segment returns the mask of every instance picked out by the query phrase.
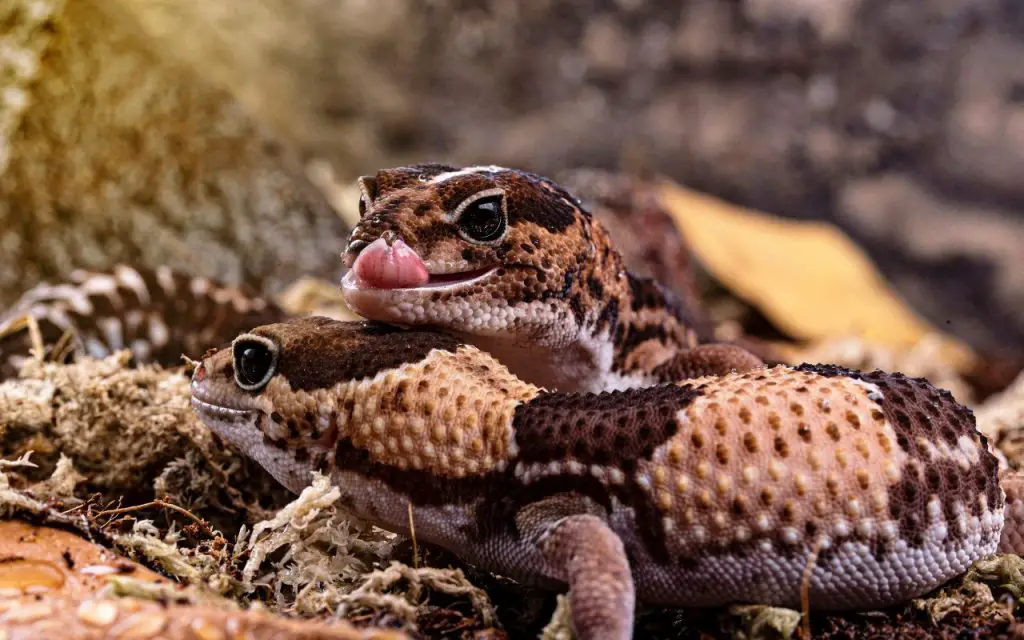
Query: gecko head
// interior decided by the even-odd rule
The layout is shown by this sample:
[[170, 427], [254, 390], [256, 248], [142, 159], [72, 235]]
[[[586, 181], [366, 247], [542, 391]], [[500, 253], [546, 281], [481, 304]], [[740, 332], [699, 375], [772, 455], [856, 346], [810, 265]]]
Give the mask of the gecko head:
[[425, 331], [406, 331], [391, 325], [373, 322], [343, 322], [321, 317], [305, 317], [286, 322], [261, 326], [239, 336], [229, 345], [205, 356], [191, 376], [191, 403], [197, 415], [211, 430], [263, 466], [284, 485], [297, 493], [310, 482], [310, 472], [332, 462], [337, 443], [346, 439], [352, 405], [346, 402], [355, 386], [379, 375], [422, 361], [435, 350], [454, 352], [460, 344], [449, 336]]
[[596, 259], [591, 217], [573, 196], [552, 181], [526, 172], [491, 166], [460, 168], [444, 165], [418, 165], [385, 170], [359, 179], [361, 218], [352, 233], [343, 261], [351, 268], [341, 283], [347, 304], [363, 317], [402, 324], [439, 326], [471, 335], [516, 335], [524, 325], [531, 327], [534, 336], [549, 326], [562, 326], [571, 312], [564, 303]]

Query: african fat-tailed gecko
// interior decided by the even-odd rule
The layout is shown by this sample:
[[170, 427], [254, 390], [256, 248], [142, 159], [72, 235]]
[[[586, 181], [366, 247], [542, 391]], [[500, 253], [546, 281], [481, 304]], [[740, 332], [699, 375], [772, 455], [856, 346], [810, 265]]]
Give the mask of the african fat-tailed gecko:
[[881, 372], [865, 373], [821, 365], [784, 366], [602, 394], [547, 392], [519, 379], [487, 353], [443, 333], [313, 317], [257, 328], [202, 361], [192, 375], [193, 405], [203, 422], [298, 493], [316, 469], [330, 474], [349, 510], [383, 527], [407, 533], [411, 507], [417, 538], [449, 549], [469, 562], [528, 583], [570, 587], [574, 627], [581, 638], [630, 638], [636, 599], [660, 605], [711, 606], [739, 601], [798, 606], [805, 572], [812, 609], [879, 608], [919, 596], [966, 570], [976, 560], [998, 550], [1021, 552], [1021, 501], [1023, 482], [1017, 472], [999, 476], [998, 466], [970, 411], [924, 380]]
[[359, 179], [361, 220], [353, 230], [344, 260], [351, 268], [342, 281], [346, 303], [359, 314], [373, 320], [443, 329], [493, 354], [523, 380], [549, 388], [570, 391], [600, 391], [650, 385], [690, 377], [748, 370], [763, 364], [755, 355], [731, 344], [699, 344], [684, 307], [656, 282], [630, 274], [602, 225], [567, 191], [547, 178], [517, 170], [490, 166], [462, 168], [432, 163], [384, 170]]

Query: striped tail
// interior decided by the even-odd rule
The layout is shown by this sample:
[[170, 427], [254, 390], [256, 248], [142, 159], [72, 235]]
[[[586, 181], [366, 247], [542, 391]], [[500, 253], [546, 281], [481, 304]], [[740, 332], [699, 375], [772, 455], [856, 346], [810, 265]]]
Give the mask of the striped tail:
[[[229, 287], [206, 278], [192, 277], [163, 268], [147, 270], [120, 265], [109, 272], [75, 271], [66, 283], [36, 285], [0, 316], [0, 381], [14, 376], [30, 353], [34, 341], [41, 341], [46, 359], [70, 362], [80, 353], [101, 358], [121, 349], [130, 349], [135, 364], [155, 363], [170, 367], [180, 364], [182, 355], [197, 359], [207, 350], [230, 342], [236, 335], [257, 326], [282, 320], [287, 314], [273, 303], [242, 288]], [[34, 339], [30, 328], [33, 323], [40, 331]]]

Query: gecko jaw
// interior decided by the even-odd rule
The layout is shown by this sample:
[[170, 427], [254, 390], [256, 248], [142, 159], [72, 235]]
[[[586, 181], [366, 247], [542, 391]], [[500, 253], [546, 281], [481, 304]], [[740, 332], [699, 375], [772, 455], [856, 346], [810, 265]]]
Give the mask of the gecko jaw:
[[193, 389], [194, 394], [191, 399], [191, 403], [193, 408], [204, 415], [219, 420], [229, 420], [234, 422], [238, 422], [243, 420], [250, 420], [257, 413], [257, 409], [240, 409], [217, 404], [200, 398], [197, 391]]
[[[362, 285], [350, 270], [341, 281], [342, 292], [346, 305], [354, 312], [364, 317], [380, 321], [404, 324], [424, 320], [419, 316], [425, 312], [433, 293], [445, 291], [455, 291], [464, 287], [469, 283], [489, 277], [490, 271], [478, 276], [473, 279], [433, 286], [427, 285], [409, 288], [369, 288]], [[420, 310], [418, 314], [410, 316], [416, 309]]]
[[256, 417], [260, 410], [254, 407], [250, 408], [230, 405], [224, 398], [215, 396], [199, 383], [192, 382], [191, 406], [204, 420], [223, 428], [237, 428], [241, 425], [250, 425], [255, 429]]
[[243, 423], [251, 425], [255, 428], [256, 419], [259, 409], [254, 401], [246, 396], [241, 396], [236, 393], [217, 392], [218, 383], [217, 379], [210, 376], [205, 363], [201, 363], [195, 370], [190, 383], [191, 399], [191, 406], [202, 418], [211, 420], [219, 425], [230, 425], [236, 427]]

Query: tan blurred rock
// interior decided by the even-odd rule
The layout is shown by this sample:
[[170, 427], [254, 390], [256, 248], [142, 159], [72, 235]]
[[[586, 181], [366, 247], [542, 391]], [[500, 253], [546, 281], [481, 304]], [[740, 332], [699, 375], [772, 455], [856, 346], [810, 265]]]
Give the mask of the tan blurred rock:
[[0, 6], [0, 85], [0, 303], [8, 302], [37, 280], [62, 278], [75, 267], [104, 268], [119, 261], [150, 266], [167, 264], [190, 273], [218, 277], [230, 283], [246, 282], [274, 294], [301, 274], [334, 277], [347, 229], [321, 194], [307, 181], [299, 158], [255, 124], [230, 95], [197, 75], [196, 70], [164, 54], [127, 11], [112, 0], [9, 0]]

